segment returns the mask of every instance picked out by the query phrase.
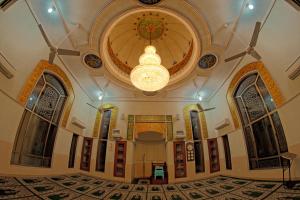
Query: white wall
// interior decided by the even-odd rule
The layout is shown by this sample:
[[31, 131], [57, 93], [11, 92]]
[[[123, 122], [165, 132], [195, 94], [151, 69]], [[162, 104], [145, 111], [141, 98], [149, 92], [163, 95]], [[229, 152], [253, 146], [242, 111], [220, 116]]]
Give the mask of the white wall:
[[[83, 136], [92, 136], [92, 132], [96, 114], [96, 110], [90, 107], [86, 103], [97, 103], [90, 100], [61, 62], [57, 58], [55, 62], [67, 74], [72, 84], [75, 94], [75, 98], [67, 127], [59, 129], [54, 149], [52, 169], [43, 169], [10, 165], [11, 152], [18, 127], [24, 108], [17, 103], [17, 99], [24, 84], [38, 62], [42, 59], [47, 59], [49, 51], [24, 1], [19, 1], [5, 12], [0, 11], [0, 52], [6, 57], [16, 70], [15, 78], [8, 80], [0, 73], [0, 100], [1, 104], [0, 121], [0, 151], [3, 156], [0, 167], [0, 173], [7, 174], [58, 174], [78, 171], [82, 140], [80, 136], [77, 148], [77, 154], [75, 170], [67, 170], [68, 157], [73, 131]], [[300, 134], [296, 131], [300, 130], [299, 118], [300, 108], [300, 96], [295, 97], [300, 91], [300, 77], [293, 81], [288, 79], [286, 70], [300, 53], [300, 13], [284, 1], [277, 1], [273, 11], [260, 34], [256, 50], [263, 56], [262, 60], [282, 92], [286, 103], [278, 110], [285, 132], [290, 151], [300, 154]], [[146, 115], [173, 115], [180, 114], [180, 120], [174, 122], [173, 126], [174, 130], [185, 130], [183, 115], [184, 106], [193, 102], [136, 102], [116, 101], [112, 102], [104, 99], [105, 102], [114, 104], [119, 108], [119, 112], [116, 127], [121, 130], [123, 138], [126, 138], [127, 128], [127, 119], [123, 120], [120, 119], [121, 114]], [[233, 170], [224, 170], [224, 154], [222, 144], [219, 138], [219, 148], [223, 174], [245, 177], [270, 178], [280, 178], [281, 170], [260, 170], [248, 171], [247, 154], [242, 129], [234, 130], [232, 125], [226, 132], [230, 132], [229, 138], [233, 163]], [[218, 92], [213, 96], [208, 104], [203, 103], [204, 107], [215, 106], [218, 108], [206, 113], [209, 137], [216, 137], [217, 135], [214, 129], [214, 125], [225, 118], [232, 119], [226, 99], [227, 89], [232, 78], [239, 69], [254, 60], [248, 55], [239, 65]], [[187, 179], [180, 179], [180, 181], [207, 176], [209, 171], [207, 145], [204, 140], [204, 148], [206, 164], [206, 173], [195, 176], [193, 169], [193, 163], [188, 163], [189, 170]], [[112, 178], [114, 147], [114, 142], [110, 142], [108, 146], [107, 160], [110, 168], [104, 178]], [[70, 119], [75, 116], [86, 124], [87, 128], [83, 131], [70, 124]], [[171, 167], [173, 163], [172, 143], [167, 143], [167, 162]], [[296, 160], [292, 176], [300, 177], [300, 162]], [[92, 158], [91, 171], [94, 170], [97, 143], [95, 139]], [[134, 155], [134, 145], [128, 141], [128, 155]], [[127, 161], [129, 168], [133, 163], [133, 156], [129, 157]], [[130, 180], [132, 174], [128, 174], [125, 180]]]
[[[11, 153], [17, 131], [24, 108], [23, 106], [18, 103], [18, 97], [26, 81], [40, 60], [48, 58], [49, 49], [46, 45], [33, 18], [30, 13], [24, 1], [18, 1], [5, 12], [0, 11], [0, 33], [1, 37], [0, 44], [0, 51], [12, 65], [15, 69], [15, 76], [11, 79], [7, 79], [0, 73], [0, 100], [1, 104], [0, 121], [1, 132], [0, 135], [0, 150], [1, 154], [5, 155], [5, 159], [1, 160], [0, 170], [2, 174], [61, 174], [67, 172], [71, 173], [79, 169], [79, 163], [78, 161], [81, 151], [81, 143], [79, 142], [77, 147], [80, 151], [77, 151], [77, 156], [76, 165], [74, 170], [68, 170], [68, 160], [72, 135], [73, 131], [82, 135], [91, 136], [96, 112], [93, 108], [89, 107], [86, 103], [93, 103], [82, 90], [61, 62], [57, 58], [55, 62], [67, 75], [71, 82], [74, 90], [75, 97], [68, 123], [66, 128], [59, 128], [54, 148], [52, 167], [51, 169], [44, 169], [11, 165], [10, 164]], [[74, 116], [86, 124], [87, 128], [83, 131], [70, 124], [70, 119]]]
[[[283, 125], [287, 141], [289, 147], [289, 151], [300, 154], [300, 135], [298, 131], [300, 128], [299, 120], [300, 114], [300, 77], [293, 81], [289, 79], [286, 70], [295, 60], [300, 54], [300, 12], [296, 10], [284, 1], [277, 1], [269, 18], [260, 33], [257, 47], [256, 49], [262, 57], [262, 61], [279, 88], [284, 98], [284, 105], [278, 109], [279, 114]], [[247, 160], [247, 151], [245, 145], [244, 136], [241, 129], [235, 130], [232, 124], [226, 132], [229, 133], [229, 139], [233, 161], [233, 170], [225, 170], [225, 166], [223, 166], [223, 173], [234, 176], [276, 179], [280, 179], [281, 175], [281, 170], [249, 170]], [[216, 137], [214, 129], [215, 124], [224, 119], [228, 118], [232, 120], [226, 97], [226, 95], [230, 82], [237, 71], [247, 64], [256, 61], [247, 55], [220, 89], [210, 100], [209, 105], [218, 107], [206, 116], [209, 123], [209, 129], [210, 137]], [[293, 177], [300, 178], [300, 163], [297, 159], [294, 163]], [[218, 148], [221, 150], [220, 157], [224, 159], [223, 147]]]

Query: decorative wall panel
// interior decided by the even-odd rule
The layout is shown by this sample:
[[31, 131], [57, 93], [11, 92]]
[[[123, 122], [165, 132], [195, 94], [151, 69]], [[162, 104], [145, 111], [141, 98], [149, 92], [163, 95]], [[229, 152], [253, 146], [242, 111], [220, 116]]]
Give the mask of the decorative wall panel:
[[134, 115], [128, 115], [128, 120], [127, 135], [127, 140], [131, 140], [133, 139], [134, 127]]
[[173, 139], [173, 129], [172, 116], [170, 115], [128, 115], [127, 140], [132, 140], [134, 135], [136, 138], [137, 136], [136, 134], [148, 131], [154, 131], [159, 133], [166, 134], [167, 139], [170, 141]]

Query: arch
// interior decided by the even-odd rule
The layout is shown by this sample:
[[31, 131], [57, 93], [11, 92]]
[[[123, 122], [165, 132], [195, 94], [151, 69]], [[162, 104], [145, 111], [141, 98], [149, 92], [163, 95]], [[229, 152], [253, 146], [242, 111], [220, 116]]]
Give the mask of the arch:
[[165, 123], [153, 123], [146, 122], [142, 123], [136, 123], [135, 126], [135, 134], [134, 132], [135, 138], [138, 138], [140, 134], [147, 132], [154, 132], [161, 135], [163, 138], [167, 137], [167, 132], [166, 134], [167, 128], [167, 124]]
[[165, 139], [165, 134], [164, 134], [160, 132], [156, 132], [159, 130], [148, 130], [150, 131], [139, 132], [136, 134], [136, 138], [134, 139], [141, 141], [147, 142], [164, 141]]
[[[193, 138], [191, 121], [190, 116], [190, 111], [194, 111], [192, 110], [199, 112], [200, 126], [201, 124], [201, 131], [203, 139], [207, 139], [208, 138], [208, 134], [206, 121], [205, 114], [204, 112], [200, 112], [196, 104], [188, 104], [190, 105], [186, 105], [183, 110], [185, 123], [186, 131], [186, 136], [188, 140], [192, 140]], [[200, 105], [201, 109], [203, 108]]]
[[283, 104], [284, 100], [282, 95], [278, 87], [272, 78], [270, 74], [261, 61], [256, 61], [258, 62], [253, 62], [248, 64], [239, 70], [234, 76], [229, 86], [226, 97], [232, 117], [233, 122], [236, 129], [241, 127], [241, 123], [239, 118], [237, 109], [235, 105], [235, 102], [233, 97], [235, 90], [242, 78], [251, 73], [257, 72], [261, 77], [273, 99], [277, 107], [279, 107]]
[[[103, 109], [113, 107], [110, 110], [112, 111], [111, 116], [109, 128], [109, 137], [111, 140], [112, 136], [112, 130], [116, 128], [116, 124], [118, 111], [118, 107], [117, 107], [114, 105], [109, 103], [105, 103], [99, 107], [99, 109]], [[102, 115], [99, 110], [98, 110], [96, 114], [96, 117], [94, 125], [93, 133], [93, 137], [97, 137], [99, 136], [100, 128], [102, 117]]]
[[67, 122], [69, 117], [73, 102], [75, 98], [74, 91], [71, 82], [63, 70], [58, 66], [54, 64], [50, 64], [45, 60], [41, 60], [37, 65], [25, 83], [24, 87], [22, 89], [18, 98], [18, 102], [19, 101], [21, 105], [25, 106], [27, 101], [37, 82], [41, 76], [44, 72], [49, 72], [53, 74], [62, 81], [67, 91], [68, 96], [65, 104], [63, 113], [64, 113], [63, 117], [62, 118], [61, 125], [66, 128]]

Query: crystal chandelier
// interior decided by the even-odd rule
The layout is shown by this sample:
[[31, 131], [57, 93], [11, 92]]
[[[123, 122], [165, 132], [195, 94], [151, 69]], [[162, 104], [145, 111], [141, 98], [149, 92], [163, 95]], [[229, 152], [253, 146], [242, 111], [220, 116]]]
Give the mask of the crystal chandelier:
[[130, 77], [132, 84], [137, 88], [141, 90], [151, 92], [159, 90], [163, 88], [168, 84], [169, 80], [170, 77], [169, 72], [165, 67], [161, 65], [161, 60], [160, 56], [156, 53], [156, 48], [150, 44], [150, 45], [145, 48], [144, 52], [139, 58], [139, 65], [133, 68], [131, 72]]

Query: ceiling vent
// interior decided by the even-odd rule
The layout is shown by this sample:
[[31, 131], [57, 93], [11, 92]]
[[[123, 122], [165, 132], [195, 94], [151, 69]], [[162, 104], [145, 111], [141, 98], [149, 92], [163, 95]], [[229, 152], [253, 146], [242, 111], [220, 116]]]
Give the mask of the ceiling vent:
[[17, 2], [17, 0], [0, 0], [0, 9], [2, 9], [4, 11], [10, 7], [13, 3]]
[[218, 60], [217, 56], [211, 53], [210, 53], [203, 55], [200, 59], [198, 63], [199, 68], [204, 69], [209, 69], [213, 67], [217, 64]]
[[292, 5], [296, 10], [300, 11], [300, 0], [285, 0]]

